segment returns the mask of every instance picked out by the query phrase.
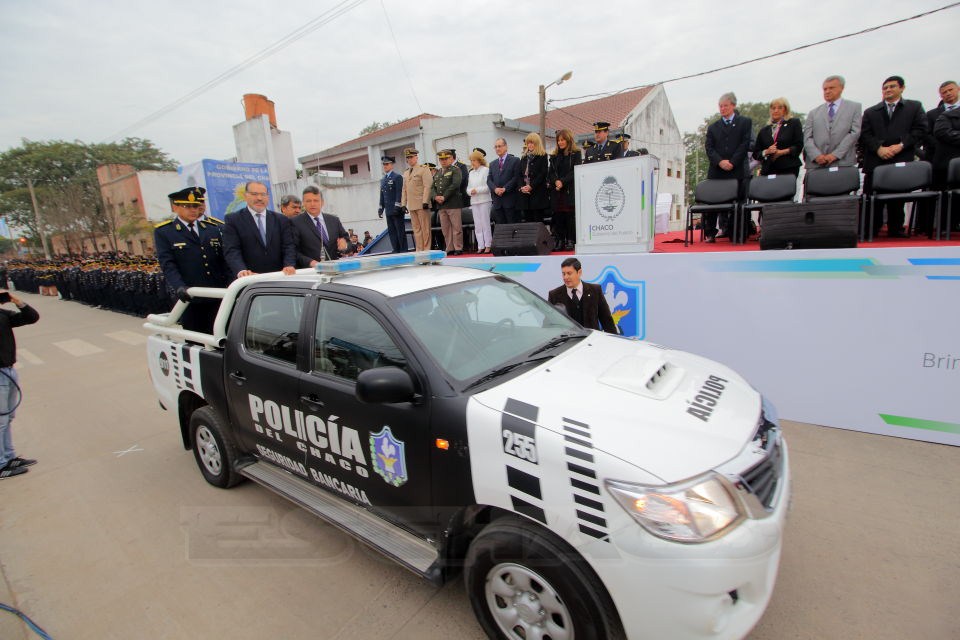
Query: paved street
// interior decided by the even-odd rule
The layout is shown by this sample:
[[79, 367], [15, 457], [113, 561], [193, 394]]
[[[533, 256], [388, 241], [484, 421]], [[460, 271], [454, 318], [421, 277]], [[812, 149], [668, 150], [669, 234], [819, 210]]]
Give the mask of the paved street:
[[[36, 295], [21, 294], [42, 315], [39, 324], [16, 329], [24, 400], [13, 427], [18, 453], [41, 460], [24, 476], [0, 481], [0, 602], [20, 608], [56, 639], [165, 638], [481, 639], [481, 634], [460, 581], [435, 588], [251, 482], [226, 491], [207, 486], [181, 442], [174, 415], [159, 409], [146, 370], [142, 320]], [[955, 612], [960, 586], [959, 448], [786, 422], [796, 488], [778, 584], [771, 604], [751, 639], [798, 638], [940, 639], [960, 637], [960, 619]], [[12, 615], [0, 610], [0, 639], [19, 640], [36, 637]]]

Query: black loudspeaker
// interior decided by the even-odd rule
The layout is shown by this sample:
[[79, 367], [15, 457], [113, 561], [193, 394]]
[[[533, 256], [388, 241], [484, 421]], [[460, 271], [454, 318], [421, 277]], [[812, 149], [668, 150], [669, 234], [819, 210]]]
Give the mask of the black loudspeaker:
[[791, 203], [768, 204], [764, 207], [762, 215], [760, 249], [810, 249], [833, 248], [853, 248], [857, 247], [858, 231], [859, 199], [851, 199], [831, 202]]
[[553, 240], [546, 226], [541, 222], [530, 223], [500, 224], [495, 225], [491, 249], [493, 255], [500, 256], [525, 255], [547, 255], [553, 250]]

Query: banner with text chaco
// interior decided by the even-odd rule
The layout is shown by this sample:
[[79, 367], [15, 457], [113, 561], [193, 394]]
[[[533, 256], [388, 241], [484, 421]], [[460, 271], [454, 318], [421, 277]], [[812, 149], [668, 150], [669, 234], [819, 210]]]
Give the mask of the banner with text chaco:
[[[733, 367], [777, 405], [782, 417], [803, 422], [960, 446], [960, 410], [956, 402], [960, 375], [960, 247], [924, 248], [675, 254], [580, 255], [584, 280], [601, 284], [613, 314], [625, 335], [700, 354]], [[545, 297], [550, 289], [560, 284], [560, 255], [503, 258], [448, 260], [450, 264], [466, 264], [508, 275]]]
[[653, 250], [656, 200], [656, 184], [658, 161], [654, 156], [647, 155], [620, 159], [614, 162], [600, 162], [575, 166], [577, 249], [578, 253], [648, 252]]
[[267, 164], [243, 163], [205, 159], [199, 162], [182, 166], [180, 170], [182, 186], [203, 186], [207, 191], [207, 214], [221, 219], [227, 214], [245, 207], [244, 188], [247, 181], [259, 181], [267, 186], [269, 197], [268, 209], [274, 209], [272, 191]]

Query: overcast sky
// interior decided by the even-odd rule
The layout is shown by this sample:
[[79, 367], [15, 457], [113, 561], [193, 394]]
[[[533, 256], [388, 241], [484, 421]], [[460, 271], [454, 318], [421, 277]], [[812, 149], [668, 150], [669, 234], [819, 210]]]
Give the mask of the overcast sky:
[[[280, 129], [291, 132], [297, 157], [349, 140], [372, 121], [390, 121], [424, 112], [445, 116], [498, 112], [511, 119], [537, 112], [537, 89], [572, 69], [572, 80], [548, 90], [549, 99], [612, 91], [690, 74], [882, 24], [950, 4], [947, 0], [809, 0], [805, 2], [707, 2], [455, 0], [278, 1], [210, 0], [150, 2], [134, 1], [0, 0], [0, 87], [0, 150], [19, 145], [21, 138], [105, 141], [339, 6], [345, 12], [285, 48], [151, 122], [125, 134], [149, 139], [180, 163], [235, 156], [232, 125], [243, 119], [242, 94], [259, 92], [274, 100]], [[906, 96], [935, 107], [940, 81], [960, 78], [957, 66], [960, 7], [918, 20], [711, 75], [665, 85], [681, 131], [690, 131], [715, 110], [718, 95], [733, 89], [742, 103], [786, 96], [797, 111], [808, 111], [819, 102], [822, 77], [837, 72], [848, 79], [844, 97], [868, 104], [879, 102], [882, 79], [896, 73], [907, 79]]]

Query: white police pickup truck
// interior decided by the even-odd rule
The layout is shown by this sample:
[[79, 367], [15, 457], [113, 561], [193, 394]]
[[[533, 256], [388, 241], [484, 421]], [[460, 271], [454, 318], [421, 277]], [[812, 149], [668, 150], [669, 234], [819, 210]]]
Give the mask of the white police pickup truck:
[[176, 412], [185, 448], [191, 449], [207, 482], [226, 489], [248, 477], [291, 500], [437, 584], [462, 572], [478, 621], [490, 637], [515, 639], [740, 638], [756, 624], [770, 599], [777, 573], [790, 488], [787, 447], [772, 409], [752, 387], [730, 369], [691, 354], [584, 329], [523, 286], [492, 272], [440, 264], [442, 251], [326, 262], [292, 276], [262, 274], [237, 280], [226, 289], [191, 288], [190, 295], [223, 298], [212, 335], [185, 331], [175, 324], [186, 304], [147, 319], [149, 371], [163, 408]]

